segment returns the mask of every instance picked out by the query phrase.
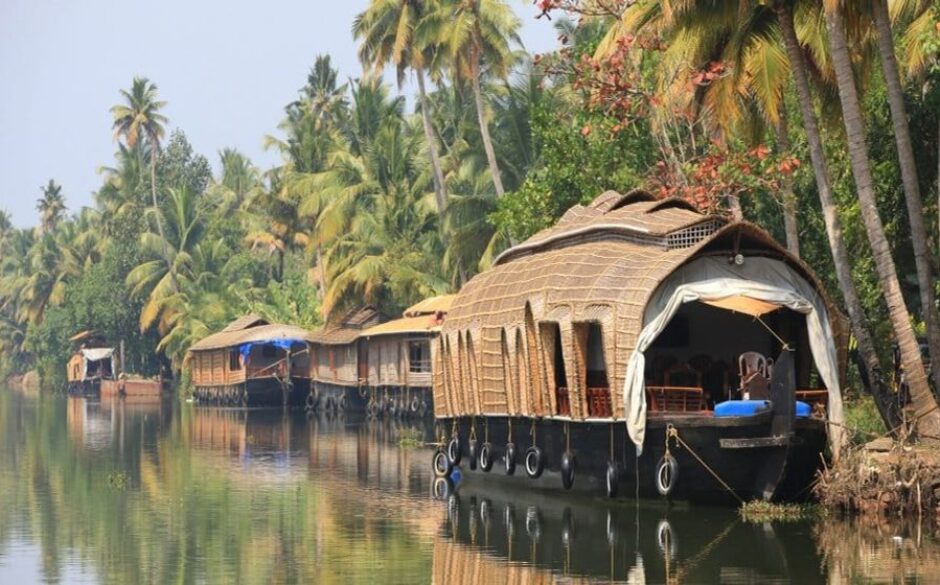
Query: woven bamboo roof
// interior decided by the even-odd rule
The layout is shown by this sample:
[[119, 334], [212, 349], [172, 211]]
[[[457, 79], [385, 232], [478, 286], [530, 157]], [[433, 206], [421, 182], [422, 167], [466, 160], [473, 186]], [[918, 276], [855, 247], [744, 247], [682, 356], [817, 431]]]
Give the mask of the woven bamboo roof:
[[267, 324], [257, 325], [246, 328], [231, 330], [226, 328], [219, 332], [208, 336], [192, 346], [189, 351], [205, 351], [237, 346], [250, 342], [260, 342], [279, 339], [296, 339], [310, 342], [314, 341], [312, 332], [297, 326], [281, 324]]
[[312, 341], [324, 345], [345, 345], [353, 342], [368, 328], [381, 322], [382, 316], [375, 307], [368, 305], [349, 311], [335, 322], [329, 323], [320, 330], [312, 333]]
[[687, 231], [711, 226], [713, 231], [728, 221], [723, 217], [703, 214], [697, 211], [689, 203], [677, 198], [658, 199], [643, 191], [632, 191], [624, 196], [611, 190], [602, 194], [587, 206], [576, 205], [569, 209], [556, 224], [537, 233], [526, 241], [505, 251], [497, 257], [495, 264], [500, 264], [528, 254], [537, 253], [549, 248], [563, 247], [589, 238], [617, 237], [655, 246], [670, 247]]
[[415, 316], [434, 314], [440, 312], [447, 313], [449, 310], [456, 296], [455, 294], [450, 294], [446, 295], [441, 295], [425, 299], [410, 307], [404, 311], [404, 317], [417, 317]]
[[224, 332], [238, 331], [259, 325], [267, 325], [268, 321], [254, 314], [248, 314], [233, 321], [222, 330]]
[[441, 321], [438, 320], [435, 315], [422, 315], [413, 317], [406, 317], [386, 322], [367, 329], [360, 334], [360, 337], [366, 338], [383, 335], [406, 334], [424, 334], [440, 331]]

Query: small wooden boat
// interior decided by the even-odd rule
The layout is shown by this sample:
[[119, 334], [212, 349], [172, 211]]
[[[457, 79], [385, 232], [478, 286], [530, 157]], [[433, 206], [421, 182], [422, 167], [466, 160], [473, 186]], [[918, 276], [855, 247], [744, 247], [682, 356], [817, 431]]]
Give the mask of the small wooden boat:
[[116, 369], [114, 348], [105, 346], [104, 338], [91, 331], [82, 331], [69, 339], [77, 347], [67, 364], [67, 390], [69, 395], [76, 396], [98, 396], [100, 392], [102, 381], [114, 380]]
[[507, 481], [535, 488], [574, 489], [611, 496], [634, 493], [700, 501], [805, 498], [829, 438], [837, 448], [841, 441], [840, 428], [825, 421], [842, 422], [841, 387], [848, 339], [845, 322], [811, 269], [755, 225], [700, 213], [680, 199], [659, 200], [641, 191], [626, 194], [606, 192], [588, 206], [574, 206], [557, 224], [499, 255], [491, 269], [476, 276], [459, 291], [434, 347], [434, 404], [443, 446], [435, 455], [434, 472], [446, 477], [458, 465], [465, 482]]

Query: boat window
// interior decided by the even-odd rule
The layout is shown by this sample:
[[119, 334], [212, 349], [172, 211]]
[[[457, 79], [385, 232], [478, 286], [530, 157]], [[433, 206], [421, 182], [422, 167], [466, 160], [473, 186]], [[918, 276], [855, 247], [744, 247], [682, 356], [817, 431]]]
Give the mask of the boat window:
[[409, 359], [409, 373], [429, 373], [431, 370], [429, 341], [425, 340], [408, 341]]
[[540, 328], [543, 349], [546, 353], [546, 362], [550, 369], [549, 376], [555, 395], [556, 414], [567, 415], [571, 413], [567, 383], [567, 375], [559, 323], [541, 323]]
[[604, 353], [602, 331], [600, 323], [590, 323], [588, 329], [586, 367], [587, 372], [586, 379], [588, 387], [609, 387]]
[[242, 369], [242, 366], [240, 358], [241, 354], [239, 348], [232, 348], [229, 353], [229, 371], [237, 371]]

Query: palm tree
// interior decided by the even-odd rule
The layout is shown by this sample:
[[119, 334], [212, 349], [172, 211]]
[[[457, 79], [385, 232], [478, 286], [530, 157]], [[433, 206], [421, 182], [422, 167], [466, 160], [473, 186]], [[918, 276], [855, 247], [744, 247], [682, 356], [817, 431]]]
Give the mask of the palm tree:
[[359, 55], [364, 66], [373, 68], [379, 73], [388, 62], [395, 66], [400, 89], [406, 70], [410, 68], [415, 72], [419, 93], [419, 103], [428, 152], [433, 174], [436, 202], [439, 213], [443, 213], [447, 205], [446, 187], [438, 153], [437, 139], [432, 126], [425, 82], [425, 69], [436, 60], [434, 53], [443, 50], [437, 41], [440, 31], [431, 30], [427, 24], [434, 21], [423, 17], [437, 8], [438, 0], [373, 0], [365, 11], [357, 16], [353, 25], [353, 32], [356, 39], [361, 39]]
[[[931, 363], [940, 365], [940, 319], [935, 302], [934, 288], [936, 280], [933, 275], [931, 251], [927, 243], [927, 234], [918, 177], [899, 70], [895, 54], [891, 24], [886, 0], [873, 0], [871, 7], [874, 19], [878, 49], [884, 75], [898, 153], [911, 234], [923, 318], [926, 326]], [[940, 385], [940, 377], [934, 381]]]
[[514, 62], [513, 45], [522, 45], [517, 32], [521, 23], [508, 5], [501, 0], [443, 0], [433, 15], [429, 15], [430, 20], [428, 26], [439, 32], [439, 41], [447, 45], [453, 77], [458, 81], [469, 81], [472, 88], [481, 137], [498, 198], [503, 195], [504, 189], [488, 125], [481, 81], [485, 73], [500, 79], [506, 79]]
[[[150, 152], [151, 190], [152, 204], [154, 208], [158, 207], [156, 180], [156, 161], [161, 141], [165, 134], [166, 117], [159, 112], [167, 103], [159, 100], [157, 86], [146, 78], [134, 77], [130, 91], [120, 90], [125, 103], [115, 105], [110, 109], [113, 119], [114, 140], [123, 139], [128, 148], [133, 149], [138, 145], [142, 136], [147, 139]], [[158, 213], [157, 216], [157, 227], [161, 237], [165, 237]]]
[[166, 209], [159, 207], [149, 210], [155, 225], [166, 224], [166, 233], [144, 232], [140, 237], [140, 250], [147, 259], [128, 273], [126, 283], [131, 289], [132, 294], [146, 299], [140, 315], [140, 327], [143, 332], [157, 323], [165, 329], [164, 300], [179, 292], [179, 279], [191, 275], [193, 249], [201, 240], [205, 230], [203, 219], [198, 215], [198, 197], [185, 186], [178, 189], [170, 189]]
[[54, 180], [50, 179], [47, 185], [41, 188], [42, 192], [42, 196], [37, 202], [36, 208], [40, 215], [40, 228], [43, 233], [50, 232], [56, 228], [62, 219], [66, 209], [61, 185], [56, 184]]
[[916, 411], [916, 426], [921, 433], [935, 437], [940, 436], [940, 413], [928, 383], [917, 340], [911, 325], [910, 316], [903, 297], [890, 247], [884, 232], [883, 224], [877, 210], [875, 192], [868, 154], [863, 120], [844, 25], [843, 10], [837, 1], [826, 6], [825, 19], [838, 87], [852, 170], [860, 203], [861, 214], [872, 249], [882, 291], [897, 340], [907, 382], [910, 388], [912, 401]]
[[124, 216], [138, 212], [143, 202], [142, 198], [147, 191], [144, 164], [136, 149], [130, 149], [123, 144], [118, 144], [119, 148], [116, 154], [116, 166], [100, 166], [97, 172], [104, 177], [104, 182], [100, 189], [95, 193], [95, 200], [103, 214], [106, 225]]
[[18, 293], [20, 302], [18, 318], [32, 323], [39, 323], [43, 320], [47, 307], [61, 304], [65, 298], [66, 282], [80, 274], [81, 266], [67, 238], [68, 234], [63, 229], [55, 232], [45, 232], [29, 250], [27, 257], [26, 272], [19, 278]]

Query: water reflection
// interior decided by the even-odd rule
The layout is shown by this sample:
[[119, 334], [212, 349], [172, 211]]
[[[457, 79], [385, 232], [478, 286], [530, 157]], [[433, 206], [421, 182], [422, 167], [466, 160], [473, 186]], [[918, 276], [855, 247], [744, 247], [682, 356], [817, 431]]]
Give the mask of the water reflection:
[[430, 425], [329, 416], [312, 417], [272, 410], [194, 409], [169, 402], [140, 403], [25, 396], [0, 389], [0, 582], [177, 583], [227, 582], [260, 583], [509, 583], [600, 582], [655, 583], [779, 583], [928, 581], [940, 568], [940, 546], [929, 536], [886, 526], [866, 529], [832, 520], [816, 525], [746, 525], [730, 510], [705, 508], [670, 508], [654, 504], [580, 499], [465, 483], [439, 500], [431, 493], [430, 450], [400, 446], [401, 438], [429, 442], [434, 434]]

